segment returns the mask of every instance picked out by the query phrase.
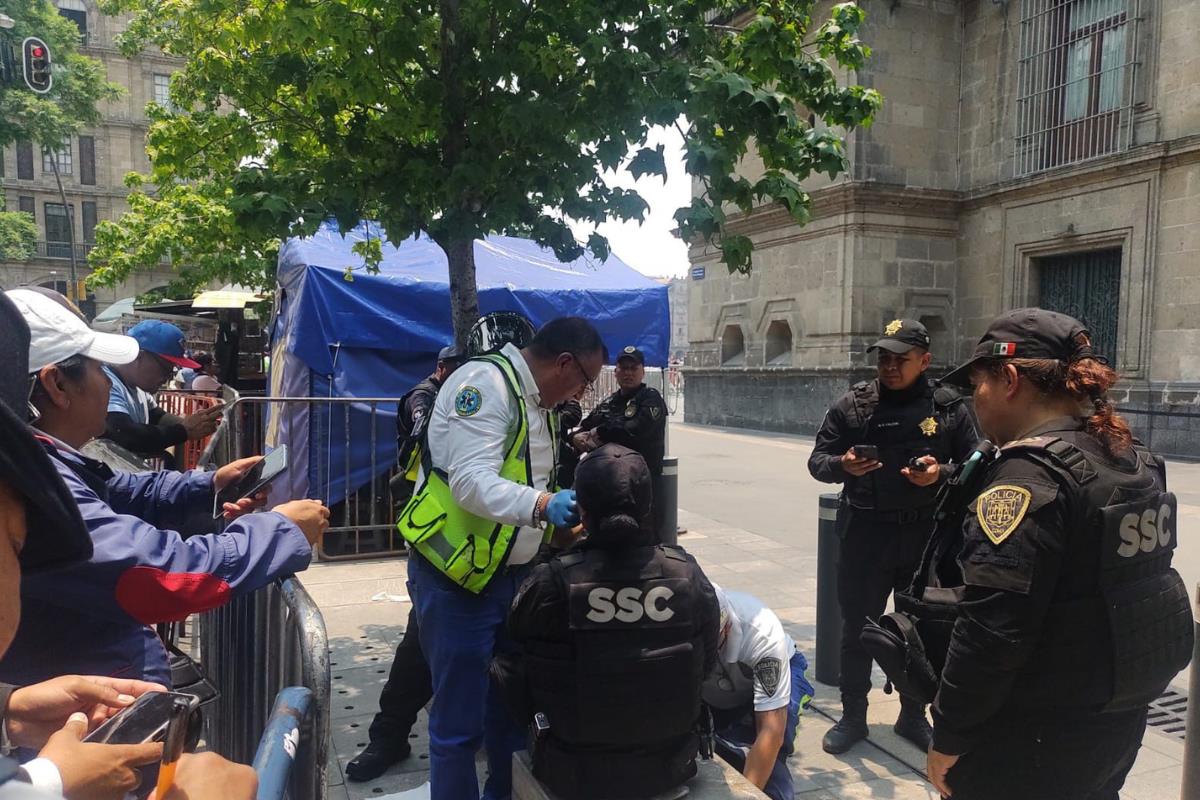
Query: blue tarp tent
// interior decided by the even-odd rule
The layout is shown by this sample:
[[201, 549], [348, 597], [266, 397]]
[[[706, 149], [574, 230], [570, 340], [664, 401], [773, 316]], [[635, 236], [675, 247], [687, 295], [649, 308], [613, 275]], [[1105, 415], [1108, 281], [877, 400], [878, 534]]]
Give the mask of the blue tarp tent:
[[[397, 397], [431, 372], [439, 349], [452, 341], [447, 262], [443, 251], [427, 237], [406, 240], [397, 246], [385, 240], [379, 274], [371, 275], [357, 268], [346, 281], [347, 267], [360, 267], [363, 261], [350, 248], [369, 233], [365, 222], [343, 236], [334, 224], [326, 223], [313, 237], [287, 240], [280, 252], [277, 276], [276, 314], [272, 337], [271, 394], [278, 397]], [[666, 366], [669, 328], [667, 287], [639, 273], [612, 255], [603, 263], [590, 256], [563, 264], [549, 251], [525, 239], [497, 236], [474, 242], [480, 312], [519, 311], [537, 327], [555, 316], [578, 315], [593, 321], [613, 355], [626, 344], [636, 344], [645, 352], [648, 366]], [[347, 421], [342, 406], [292, 404], [272, 416], [267, 435], [268, 445], [288, 443], [294, 463], [309, 463], [308, 476], [293, 475], [287, 491], [335, 502], [372, 479], [370, 415], [364, 405], [353, 408]], [[383, 474], [395, 460], [394, 405], [381, 406], [376, 425], [375, 474]], [[345, 482], [345, 429], [350, 424], [350, 482]], [[371, 238], [380, 238], [380, 230], [372, 224]]]

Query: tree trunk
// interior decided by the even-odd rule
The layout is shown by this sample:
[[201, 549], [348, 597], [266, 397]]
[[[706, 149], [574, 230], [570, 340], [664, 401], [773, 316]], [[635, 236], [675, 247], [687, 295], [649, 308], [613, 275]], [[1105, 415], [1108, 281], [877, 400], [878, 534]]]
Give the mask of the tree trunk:
[[450, 301], [455, 343], [461, 351], [466, 347], [467, 336], [479, 317], [473, 238], [451, 240], [440, 244], [448, 257]]

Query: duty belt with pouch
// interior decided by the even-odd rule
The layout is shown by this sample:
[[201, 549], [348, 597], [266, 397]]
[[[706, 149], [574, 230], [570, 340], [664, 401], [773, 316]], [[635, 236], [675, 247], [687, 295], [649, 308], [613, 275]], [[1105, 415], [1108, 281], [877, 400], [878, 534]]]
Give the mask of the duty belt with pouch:
[[859, 638], [864, 648], [880, 666], [887, 676], [886, 693], [894, 687], [903, 695], [924, 704], [930, 703], [936, 694], [956, 619], [962, 584], [961, 574], [955, 560], [959, 551], [964, 515], [970, 502], [981, 490], [988, 466], [996, 457], [998, 450], [989, 441], [983, 441], [960, 465], [954, 475], [940, 488], [934, 515], [935, 527], [909, 588], [895, 595], [895, 611], [881, 616], [878, 620], [867, 620]]

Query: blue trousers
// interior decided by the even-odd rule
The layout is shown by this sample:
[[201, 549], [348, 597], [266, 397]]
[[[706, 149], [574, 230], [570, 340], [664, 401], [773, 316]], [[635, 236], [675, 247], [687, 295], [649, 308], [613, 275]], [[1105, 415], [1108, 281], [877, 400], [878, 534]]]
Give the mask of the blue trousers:
[[[785, 760], [793, 753], [797, 726], [802, 707], [807, 705], [814, 693], [814, 689], [805, 676], [807, 661], [798, 649], [790, 660], [791, 684], [791, 694], [787, 710], [787, 719], [784, 737], [775, 765], [763, 791], [772, 800], [793, 800], [795, 794], [794, 779]], [[715, 749], [718, 755], [742, 773], [745, 769], [745, 762], [756, 733], [752, 707], [747, 714], [740, 717], [738, 722], [718, 728], [715, 732]]]
[[507, 800], [511, 794], [511, 761], [513, 753], [525, 747], [525, 731], [512, 720], [497, 690], [490, 685], [489, 666], [494, 654], [514, 647], [506, 635], [505, 622], [515, 591], [529, 570], [514, 567], [499, 574], [479, 596], [454, 585], [419, 555], [409, 555], [410, 585], [419, 624], [420, 643], [432, 675], [433, 697], [429, 715], [431, 800], [480, 800], [474, 757], [482, 744], [486, 750], [490, 772], [482, 796], [486, 800]]

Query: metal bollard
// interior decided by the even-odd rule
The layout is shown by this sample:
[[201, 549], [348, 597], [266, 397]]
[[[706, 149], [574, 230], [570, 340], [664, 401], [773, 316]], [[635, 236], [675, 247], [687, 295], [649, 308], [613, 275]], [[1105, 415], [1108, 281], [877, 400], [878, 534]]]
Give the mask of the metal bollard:
[[1185, 746], [1183, 764], [1182, 800], [1195, 800], [1200, 797], [1200, 702], [1194, 702], [1195, 698], [1200, 698], [1200, 584], [1198, 584], [1193, 604], [1193, 614], [1195, 639], [1189, 672], [1188, 707], [1185, 732]]
[[663, 459], [662, 475], [658, 483], [659, 496], [655, 498], [656, 503], [662, 504], [661, 511], [661, 525], [659, 533], [659, 541], [663, 544], [674, 545], [678, 543], [678, 457], [668, 456]]
[[837, 518], [840, 503], [838, 494], [827, 493], [820, 495], [819, 502], [817, 582], [815, 678], [822, 683], [837, 685], [839, 681], [842, 620], [837, 588], [837, 569], [840, 547]]

